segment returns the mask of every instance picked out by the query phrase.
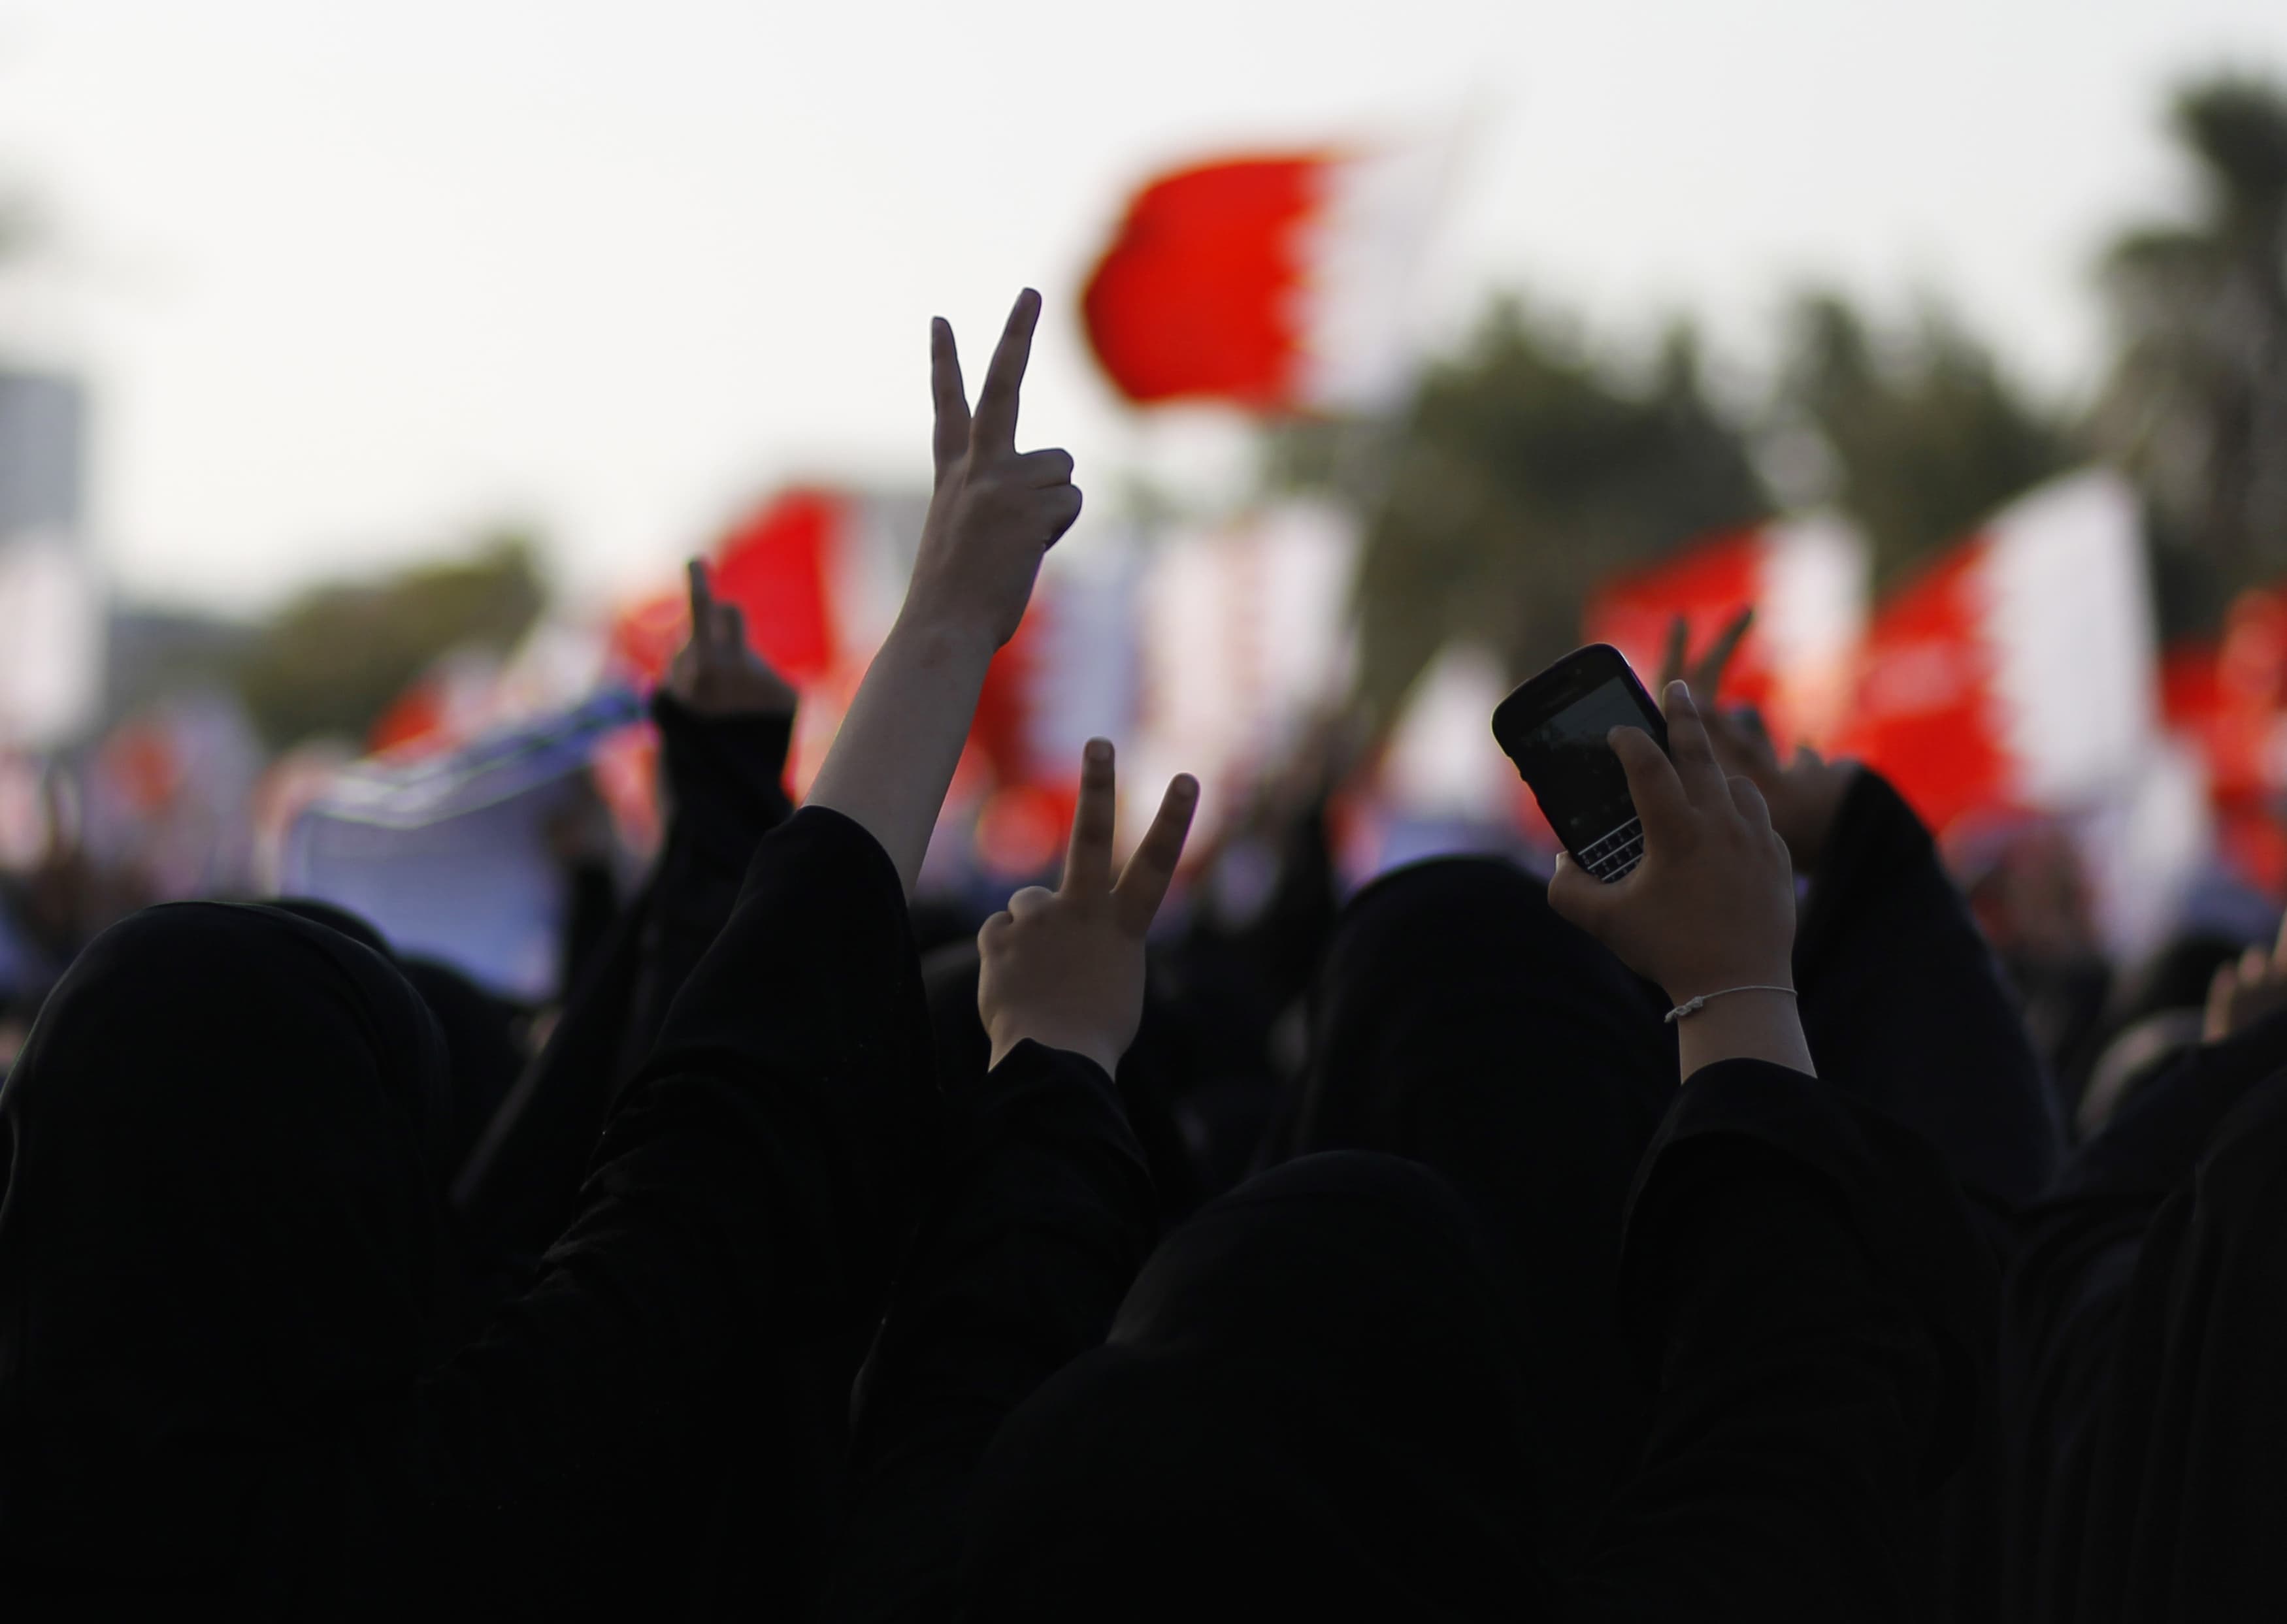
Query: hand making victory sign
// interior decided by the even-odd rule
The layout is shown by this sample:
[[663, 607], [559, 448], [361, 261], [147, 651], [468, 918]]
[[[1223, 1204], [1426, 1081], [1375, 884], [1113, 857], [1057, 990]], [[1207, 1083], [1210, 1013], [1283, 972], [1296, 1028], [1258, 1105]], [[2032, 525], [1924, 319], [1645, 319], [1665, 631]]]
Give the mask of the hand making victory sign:
[[1020, 453], [1015, 445], [1021, 386], [1041, 307], [1040, 295], [1027, 288], [1015, 302], [971, 413], [950, 326], [941, 319], [932, 323], [930, 349], [935, 484], [904, 606], [868, 671], [810, 792], [809, 804], [836, 810], [865, 827], [882, 847], [911, 895], [994, 651], [1013, 635], [1026, 607], [1044, 552], [1067, 531], [1081, 508], [1069, 453], [1055, 448]]
[[1073, 460], [1056, 447], [1020, 453], [1015, 445], [1020, 390], [1041, 304], [1038, 294], [1026, 289], [1011, 311], [970, 413], [952, 327], [941, 318], [931, 324], [935, 484], [909, 594], [909, 605], [924, 603], [932, 612], [988, 638], [996, 649], [1015, 635], [1044, 554], [1069, 528], [1081, 510], [1082, 494], [1072, 484]]
[[1102, 738], [1090, 740], [1084, 751], [1080, 787], [1062, 882], [1055, 891], [1036, 886], [1019, 891], [980, 931], [979, 1013], [992, 1042], [993, 1065], [1025, 1038], [1088, 1057], [1112, 1075], [1139, 1028], [1144, 996], [1144, 938], [1175, 874], [1199, 798], [1199, 784], [1186, 774], [1171, 780], [1148, 832], [1116, 878], [1113, 872], [1116, 789], [1113, 746]]

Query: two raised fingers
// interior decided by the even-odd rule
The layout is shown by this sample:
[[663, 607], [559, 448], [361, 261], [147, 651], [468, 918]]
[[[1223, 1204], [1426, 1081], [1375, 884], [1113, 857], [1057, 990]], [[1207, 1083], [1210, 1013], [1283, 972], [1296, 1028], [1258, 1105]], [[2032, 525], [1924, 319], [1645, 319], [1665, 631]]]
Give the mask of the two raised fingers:
[[[940, 476], [975, 449], [1013, 455], [1021, 387], [1041, 308], [1040, 295], [1027, 288], [1018, 295], [990, 363], [972, 414], [968, 401], [955, 342], [950, 324], [941, 318], [933, 319], [931, 332], [934, 460]], [[1064, 478], [1070, 476], [1068, 458]]]
[[1755, 611], [1753, 604], [1742, 609], [1726, 626], [1703, 658], [1695, 666], [1687, 666], [1689, 621], [1682, 613], [1672, 618], [1663, 655], [1660, 680], [1662, 690], [1676, 680], [1687, 681], [1694, 692], [1713, 703], [1728, 665], [1752, 625]]
[[1148, 929], [1167, 892], [1179, 863], [1198, 801], [1198, 782], [1187, 775], [1180, 775], [1170, 783], [1150, 829], [1114, 881], [1112, 865], [1116, 808], [1116, 771], [1113, 748], [1108, 740], [1094, 739], [1084, 749], [1080, 785], [1060, 895], [1088, 901], [1109, 895], [1116, 924], [1137, 937]]

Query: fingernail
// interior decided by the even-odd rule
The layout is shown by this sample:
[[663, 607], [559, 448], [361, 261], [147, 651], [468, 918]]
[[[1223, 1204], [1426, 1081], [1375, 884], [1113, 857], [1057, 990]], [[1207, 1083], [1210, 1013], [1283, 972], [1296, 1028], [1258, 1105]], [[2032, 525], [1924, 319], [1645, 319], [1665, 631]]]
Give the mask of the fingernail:
[[1178, 775], [1172, 787], [1179, 797], [1187, 799], [1196, 797], [1199, 792], [1199, 781], [1189, 775]]
[[1101, 738], [1094, 738], [1088, 741], [1085, 749], [1086, 759], [1092, 764], [1102, 765], [1112, 761], [1113, 748], [1110, 741]]

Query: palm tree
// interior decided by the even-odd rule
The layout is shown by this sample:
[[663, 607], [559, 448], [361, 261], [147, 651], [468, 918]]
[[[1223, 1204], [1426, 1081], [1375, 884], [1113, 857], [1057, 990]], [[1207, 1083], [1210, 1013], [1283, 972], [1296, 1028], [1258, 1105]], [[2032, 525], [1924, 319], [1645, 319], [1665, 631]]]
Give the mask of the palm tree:
[[2092, 415], [2091, 437], [2142, 485], [2164, 540], [2198, 555], [2232, 588], [2275, 574], [2287, 565], [2287, 96], [2273, 86], [2230, 77], [2193, 85], [2177, 99], [2176, 133], [2198, 161], [2206, 194], [2199, 219], [2188, 225], [2152, 225], [2129, 231], [2115, 242], [2103, 264], [2103, 286], [2119, 344], [2117, 360]]

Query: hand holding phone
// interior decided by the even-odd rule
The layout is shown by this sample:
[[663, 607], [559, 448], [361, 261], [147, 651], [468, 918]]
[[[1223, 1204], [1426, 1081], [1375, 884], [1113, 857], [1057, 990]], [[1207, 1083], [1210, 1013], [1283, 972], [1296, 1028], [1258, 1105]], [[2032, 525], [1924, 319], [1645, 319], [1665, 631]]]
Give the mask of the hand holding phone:
[[1533, 792], [1547, 820], [1575, 863], [1593, 877], [1609, 883], [1626, 876], [1642, 858], [1644, 841], [1626, 774], [1608, 739], [1614, 727], [1638, 727], [1665, 751], [1668, 744], [1666, 721], [1621, 655], [1608, 644], [1592, 644], [1573, 652], [1515, 690], [1494, 712], [1493, 734]]

